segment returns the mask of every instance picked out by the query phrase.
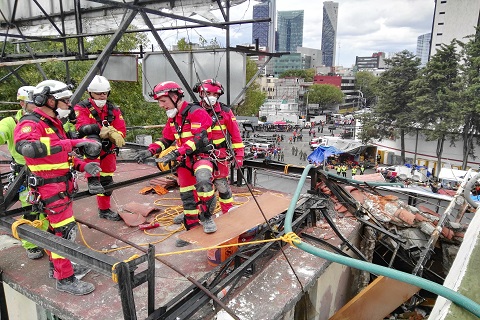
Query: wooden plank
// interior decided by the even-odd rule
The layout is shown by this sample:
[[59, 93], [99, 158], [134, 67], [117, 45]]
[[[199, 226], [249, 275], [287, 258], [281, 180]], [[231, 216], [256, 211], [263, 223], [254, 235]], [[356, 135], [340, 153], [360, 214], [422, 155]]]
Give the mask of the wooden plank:
[[[219, 245], [238, 236], [251, 229], [265, 222], [265, 220], [260, 211], [255, 201], [251, 199], [234, 210], [215, 219], [217, 227], [217, 232], [210, 234], [205, 234], [202, 227], [195, 228], [179, 235], [179, 238], [202, 247], [207, 247]], [[287, 210], [290, 204], [291, 198], [281, 194], [276, 194], [267, 192], [257, 197], [256, 198], [263, 212], [268, 220]]]
[[406, 283], [386, 277], [380, 276], [367, 287], [363, 290], [332, 316], [329, 320], [341, 320], [374, 319], [383, 319], [403, 303], [421, 289], [408, 283]]

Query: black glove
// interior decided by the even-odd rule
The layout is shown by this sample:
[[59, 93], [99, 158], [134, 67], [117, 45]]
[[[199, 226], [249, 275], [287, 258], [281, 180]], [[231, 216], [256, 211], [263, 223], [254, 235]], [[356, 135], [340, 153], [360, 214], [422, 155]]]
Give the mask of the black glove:
[[93, 176], [97, 176], [101, 171], [101, 169], [98, 163], [94, 162], [89, 162], [91, 163], [86, 164], [84, 168], [84, 171]]
[[81, 142], [80, 142], [75, 145], [76, 148], [83, 148], [84, 153], [88, 155], [96, 155], [95, 159], [100, 153], [102, 148], [102, 144], [100, 142], [92, 140], [86, 140]]
[[135, 154], [133, 159], [139, 163], [143, 163], [144, 160], [152, 156], [152, 153], [148, 150], [143, 150], [139, 151]]
[[180, 155], [181, 154], [177, 151], [179, 150], [175, 150], [171, 152], [162, 157], [155, 160], [157, 163], [161, 163], [165, 165], [170, 163], [172, 161], [176, 160]]

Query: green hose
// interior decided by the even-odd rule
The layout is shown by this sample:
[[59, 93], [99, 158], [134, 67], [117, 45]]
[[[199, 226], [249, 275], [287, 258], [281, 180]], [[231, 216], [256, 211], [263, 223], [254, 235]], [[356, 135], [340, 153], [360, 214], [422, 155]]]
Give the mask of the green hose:
[[[320, 249], [303, 242], [293, 244], [298, 248], [321, 258], [375, 274], [384, 276], [416, 286], [441, 296], [453, 302], [474, 314], [475, 316], [480, 317], [480, 305], [468, 298], [448, 288], [436, 283], [414, 275], [385, 267], [343, 256]], [[285, 234], [292, 232], [292, 224], [293, 214], [304, 183], [307, 177], [309, 171], [312, 166], [311, 164], [305, 168], [286, 214], [285, 223]]]

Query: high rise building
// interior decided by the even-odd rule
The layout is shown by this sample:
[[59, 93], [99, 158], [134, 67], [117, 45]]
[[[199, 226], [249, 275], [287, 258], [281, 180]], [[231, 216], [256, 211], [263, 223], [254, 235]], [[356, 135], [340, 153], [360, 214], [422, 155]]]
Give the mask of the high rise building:
[[304, 14], [304, 10], [298, 10], [294, 11], [278, 11], [278, 24], [277, 28], [278, 40], [278, 51], [283, 52], [296, 52], [297, 47], [302, 47], [303, 43], [303, 34]]
[[427, 33], [418, 37], [417, 40], [416, 56], [421, 59], [421, 67], [424, 67], [427, 63], [429, 59], [430, 45], [431, 37], [431, 33]]
[[442, 44], [450, 44], [453, 39], [456, 39], [464, 42], [469, 40], [463, 38], [466, 36], [475, 34], [475, 27], [480, 25], [480, 1], [476, 0], [445, 0], [439, 1], [437, 0], [435, 4], [435, 9], [433, 25], [431, 39], [430, 56], [434, 55], [441, 45]]
[[336, 44], [337, 29], [338, 11], [338, 3], [331, 1], [324, 1], [323, 14], [322, 37], [321, 49], [323, 56], [323, 64], [326, 66], [333, 67], [335, 66]]
[[253, 19], [262, 19], [271, 17], [271, 22], [258, 22], [252, 24], [252, 43], [256, 43], [255, 42], [257, 38], [259, 42], [259, 46], [263, 47], [267, 47], [267, 51], [272, 52], [275, 50], [275, 37], [276, 15], [276, 0], [261, 0], [261, 3], [253, 6]]

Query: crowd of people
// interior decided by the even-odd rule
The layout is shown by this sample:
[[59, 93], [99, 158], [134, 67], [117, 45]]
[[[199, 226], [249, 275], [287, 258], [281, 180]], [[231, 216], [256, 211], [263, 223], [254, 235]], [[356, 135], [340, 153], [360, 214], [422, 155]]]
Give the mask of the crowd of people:
[[[17, 194], [23, 208], [31, 205], [32, 210], [22, 217], [27, 220], [42, 222], [42, 229], [64, 239], [75, 241], [77, 230], [73, 209], [73, 200], [77, 187], [77, 172], [84, 172], [88, 182], [88, 192], [96, 196], [99, 218], [120, 222], [121, 216], [111, 208], [110, 203], [119, 149], [125, 145], [126, 126], [121, 109], [108, 99], [111, 89], [108, 79], [97, 74], [87, 88], [88, 98], [72, 106], [70, 100], [73, 94], [71, 86], [57, 80], [45, 80], [34, 86], [19, 87], [17, 98], [21, 107], [15, 117], [8, 117], [0, 121], [0, 142], [6, 143], [12, 156], [12, 179], [27, 168], [24, 182]], [[184, 91], [177, 83], [170, 81], [160, 83], [154, 87], [153, 97], [167, 114], [167, 121], [160, 139], [149, 145], [147, 149], [137, 151], [134, 158], [139, 162], [158, 154], [156, 162], [166, 165], [175, 162], [183, 209], [183, 213], [174, 218], [174, 223], [183, 224], [187, 230], [202, 226], [204, 233], [213, 233], [218, 230], [212, 216], [218, 199], [223, 214], [233, 209], [233, 196], [227, 179], [232, 165], [239, 169], [243, 164], [244, 146], [236, 119], [230, 108], [217, 100], [224, 92], [223, 86], [213, 79], [206, 79], [196, 84], [193, 89], [202, 100], [197, 104], [184, 100]], [[56, 279], [56, 290], [76, 295], [87, 295], [95, 290], [94, 284], [80, 279], [91, 270], [87, 267], [73, 263], [68, 259], [54, 252], [47, 251], [28, 241], [21, 241], [30, 259], [40, 259], [47, 252], [50, 265], [49, 276]], [[180, 239], [175, 244], [179, 247], [190, 244]]]

